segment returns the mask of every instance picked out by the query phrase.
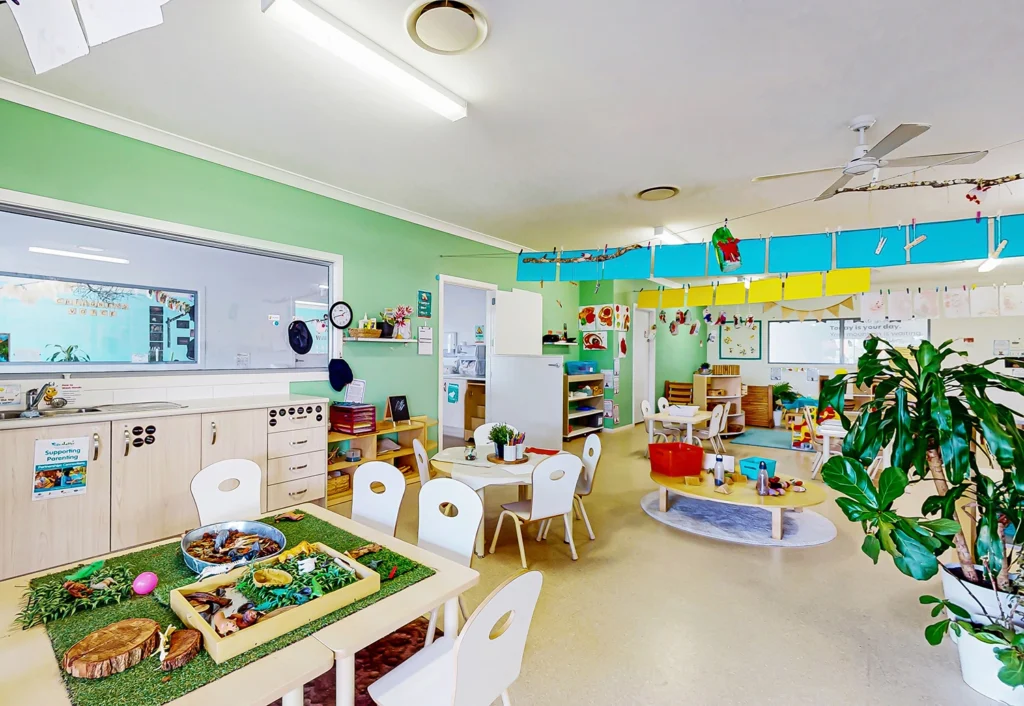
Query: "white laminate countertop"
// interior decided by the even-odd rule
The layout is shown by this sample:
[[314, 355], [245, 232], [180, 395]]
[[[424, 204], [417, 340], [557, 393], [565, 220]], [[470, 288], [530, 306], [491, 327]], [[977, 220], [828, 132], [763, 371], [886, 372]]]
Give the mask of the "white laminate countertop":
[[[111, 412], [102, 411], [91, 413], [69, 414], [29, 419], [18, 418], [5, 420], [0, 420], [0, 432], [7, 430], [126, 420], [157, 417], [163, 417], [268, 408], [282, 408], [320, 404], [327, 406], [331, 403], [327, 398], [292, 394], [277, 395], [215, 398], [209, 398], [194, 400], [174, 400], [181, 408], [150, 410], [145, 409]], [[165, 402], [165, 400], [153, 400], [152, 402]]]
[[482, 383], [485, 382], [485, 378], [481, 377], [474, 377], [462, 375], [454, 374], [445, 374], [443, 377], [444, 380], [456, 380], [472, 382], [478, 382]]

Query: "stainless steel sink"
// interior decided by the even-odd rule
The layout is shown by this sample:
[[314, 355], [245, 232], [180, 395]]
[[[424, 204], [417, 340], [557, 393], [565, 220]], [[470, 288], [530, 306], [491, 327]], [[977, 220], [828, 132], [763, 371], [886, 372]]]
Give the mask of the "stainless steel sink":
[[44, 417], [49, 417], [69, 415], [79, 414], [94, 413], [102, 411], [98, 408], [92, 407], [84, 407], [80, 408], [63, 408], [41, 411], [40, 414]]
[[16, 419], [20, 418], [21, 412], [19, 411], [11, 411], [9, 412], [0, 412], [0, 421]]

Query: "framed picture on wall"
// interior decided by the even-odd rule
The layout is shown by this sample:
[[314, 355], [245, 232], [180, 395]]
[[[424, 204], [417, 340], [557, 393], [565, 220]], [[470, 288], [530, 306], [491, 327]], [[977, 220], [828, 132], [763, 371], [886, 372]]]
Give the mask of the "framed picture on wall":
[[724, 324], [720, 327], [719, 342], [719, 358], [723, 360], [760, 360], [762, 356], [762, 321], [754, 321], [751, 326], [742, 325]]

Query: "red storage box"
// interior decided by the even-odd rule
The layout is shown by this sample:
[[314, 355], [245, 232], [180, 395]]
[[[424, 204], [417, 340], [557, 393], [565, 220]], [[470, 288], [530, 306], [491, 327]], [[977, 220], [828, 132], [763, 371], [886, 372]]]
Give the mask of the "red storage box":
[[334, 431], [351, 434], [361, 434], [376, 432], [375, 416], [376, 410], [375, 405], [350, 403], [336, 403], [331, 404], [330, 411], [330, 419], [331, 427]]
[[649, 445], [649, 453], [652, 472], [671, 477], [694, 476], [700, 475], [703, 465], [704, 452], [701, 446], [682, 443], [662, 443]]

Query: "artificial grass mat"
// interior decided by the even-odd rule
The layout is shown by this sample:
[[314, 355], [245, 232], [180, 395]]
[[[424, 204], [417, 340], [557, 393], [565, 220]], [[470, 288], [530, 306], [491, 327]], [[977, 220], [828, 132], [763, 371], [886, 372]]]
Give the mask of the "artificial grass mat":
[[[171, 672], [161, 672], [156, 655], [123, 672], [106, 678], [91, 680], [74, 678], [60, 670], [71, 701], [75, 706], [159, 706], [207, 684], [256, 660], [306, 637], [326, 626], [400, 591], [434, 574], [434, 570], [386, 549], [360, 559], [362, 564], [374, 559], [384, 559], [376, 570], [381, 576], [381, 589], [376, 593], [218, 665], [204, 650], [187, 665]], [[120, 604], [85, 611], [45, 624], [58, 665], [67, 650], [88, 634], [111, 623], [130, 618], [149, 618], [158, 622], [163, 630], [172, 623], [181, 629], [182, 623], [168, 606], [169, 594], [172, 589], [195, 582], [197, 577], [184, 563], [180, 555], [179, 543], [174, 542], [107, 560], [108, 565], [129, 565], [135, 574], [150, 570], [159, 576], [158, 589], [148, 596], [136, 597]], [[299, 523], [283, 522], [276, 525], [284, 534], [289, 548], [302, 541], [321, 542], [338, 551], [344, 552], [364, 545], [369, 542], [309, 514]], [[63, 571], [34, 579], [32, 585], [51, 580], [61, 580], [72, 571]], [[393, 580], [386, 579], [395, 565], [398, 569]], [[262, 520], [273, 524], [272, 515]]]

